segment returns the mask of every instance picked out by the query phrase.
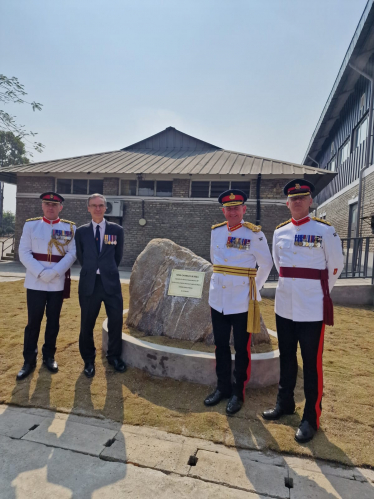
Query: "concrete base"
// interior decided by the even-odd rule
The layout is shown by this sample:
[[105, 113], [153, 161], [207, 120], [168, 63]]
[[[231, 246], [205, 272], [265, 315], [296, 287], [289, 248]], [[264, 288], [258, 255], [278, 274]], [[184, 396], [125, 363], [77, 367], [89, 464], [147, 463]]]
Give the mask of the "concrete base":
[[[337, 281], [331, 293], [331, 297], [334, 305], [345, 306], [369, 306], [374, 304], [374, 285], [372, 285], [370, 279], [342, 279]], [[261, 291], [261, 297], [270, 298], [274, 299], [277, 285], [277, 282], [270, 282], [265, 284]]]
[[[141, 340], [122, 333], [122, 359], [130, 366], [139, 368], [153, 375], [165, 377], [207, 385], [216, 385], [216, 374], [215, 369], [216, 363], [214, 354], [159, 345]], [[251, 388], [259, 388], [279, 383], [279, 349], [271, 352], [251, 355], [251, 374], [250, 381], [247, 386]], [[103, 322], [102, 333], [102, 348], [106, 353], [108, 341], [107, 319]], [[271, 335], [277, 337], [274, 331], [268, 330]], [[232, 370], [234, 367], [234, 355], [232, 355]]]

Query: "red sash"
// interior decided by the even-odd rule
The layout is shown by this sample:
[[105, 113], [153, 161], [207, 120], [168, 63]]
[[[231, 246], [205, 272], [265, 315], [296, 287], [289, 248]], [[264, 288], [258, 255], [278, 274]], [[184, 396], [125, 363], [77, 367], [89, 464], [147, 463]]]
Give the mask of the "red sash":
[[330, 295], [329, 291], [328, 278], [328, 270], [326, 269], [321, 270], [317, 269], [304, 268], [290, 267], [280, 267], [279, 276], [287, 278], [297, 278], [319, 280], [321, 281], [321, 285], [324, 297], [323, 298], [323, 322], [327, 325], [334, 326], [333, 317], [333, 304]]

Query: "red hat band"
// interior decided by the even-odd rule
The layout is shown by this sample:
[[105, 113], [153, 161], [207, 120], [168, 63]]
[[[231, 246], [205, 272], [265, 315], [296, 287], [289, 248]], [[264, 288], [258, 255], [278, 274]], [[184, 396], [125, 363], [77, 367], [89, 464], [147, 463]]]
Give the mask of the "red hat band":
[[42, 197], [42, 201], [55, 202], [61, 202], [61, 198], [53, 194], [48, 194]]
[[237, 205], [245, 202], [243, 196], [236, 194], [231, 193], [230, 195], [226, 196], [221, 199], [221, 203], [224, 205], [226, 204], [230, 205], [232, 203], [233, 205]]

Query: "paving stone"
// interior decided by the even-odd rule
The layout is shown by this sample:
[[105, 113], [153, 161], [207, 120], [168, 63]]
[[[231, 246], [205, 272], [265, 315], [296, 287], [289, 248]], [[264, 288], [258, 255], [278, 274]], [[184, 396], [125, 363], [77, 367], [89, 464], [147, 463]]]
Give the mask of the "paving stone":
[[284, 486], [284, 479], [287, 474], [286, 468], [256, 462], [245, 458], [241, 459], [239, 455], [234, 456], [230, 456], [202, 450], [197, 452], [198, 460], [196, 466], [192, 467], [190, 471], [189, 476], [197, 477], [215, 482], [229, 485], [260, 494], [287, 499], [289, 498], [289, 489]]
[[88, 425], [55, 418], [45, 418], [38, 428], [24, 436], [23, 439], [44, 444], [49, 446], [72, 450], [83, 453], [99, 456], [105, 447], [105, 444], [117, 434], [117, 431]]
[[157, 470], [138, 467], [121, 463], [108, 462], [94, 457], [62, 449], [49, 449], [37, 443], [24, 440], [14, 440], [0, 436], [0, 483], [1, 499], [44, 499], [49, 496], [55, 499], [85, 498], [98, 499], [108, 499], [128, 497], [132, 499], [143, 499], [149, 497], [156, 499], [176, 498], [181, 499], [248, 499], [266, 499], [262, 496], [187, 477], [180, 477], [172, 474], [168, 475]]
[[2, 435], [14, 438], [21, 438], [28, 433], [30, 429], [35, 425], [40, 425], [44, 418], [42, 417], [20, 412], [7, 406], [0, 406], [0, 435]]
[[351, 479], [344, 478], [330, 474], [326, 474], [306, 470], [306, 469], [295, 468], [290, 470], [290, 476], [293, 480], [293, 487], [290, 491], [290, 498], [295, 499], [373, 499], [374, 495], [374, 485], [368, 482], [364, 483]]
[[[109, 447], [105, 448], [101, 454], [101, 458], [118, 461], [126, 463], [134, 463], [146, 467], [158, 469], [171, 472], [175, 472], [179, 457], [182, 451], [183, 443], [157, 439], [143, 435], [136, 435], [132, 433], [124, 432], [119, 432], [116, 437], [115, 442]], [[187, 463], [188, 457], [186, 463], [186, 475], [188, 471]]]

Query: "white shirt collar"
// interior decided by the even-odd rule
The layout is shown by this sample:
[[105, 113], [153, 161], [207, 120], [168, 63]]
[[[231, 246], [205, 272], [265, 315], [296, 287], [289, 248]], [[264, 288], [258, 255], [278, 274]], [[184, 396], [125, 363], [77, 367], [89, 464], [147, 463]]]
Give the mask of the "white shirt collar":
[[105, 228], [105, 219], [103, 219], [98, 225], [97, 223], [92, 220], [93, 227], [96, 231], [96, 226], [99, 225], [100, 228]]

